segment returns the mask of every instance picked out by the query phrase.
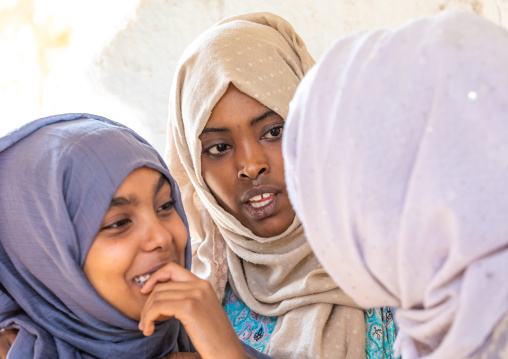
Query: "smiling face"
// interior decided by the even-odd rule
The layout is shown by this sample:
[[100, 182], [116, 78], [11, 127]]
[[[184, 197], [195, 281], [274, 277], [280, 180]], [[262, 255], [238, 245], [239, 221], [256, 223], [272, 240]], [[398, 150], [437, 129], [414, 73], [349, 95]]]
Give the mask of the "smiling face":
[[231, 85], [213, 109], [211, 116], [200, 136], [202, 147], [202, 176], [219, 204], [242, 224], [260, 237], [271, 237], [282, 233], [291, 225], [295, 215], [289, 200], [285, 184], [281, 142], [284, 121], [280, 116], [254, 99], [246, 95]]
[[141, 167], [131, 172], [121, 184], [114, 195], [99, 231], [86, 258], [83, 270], [96, 291], [111, 305], [132, 319], [138, 320], [148, 295], [141, 295], [140, 288], [150, 274], [170, 262], [174, 262], [182, 266], [185, 264], [185, 248], [187, 240], [187, 229], [174, 207], [170, 185], [166, 177], [157, 171], [146, 167]]

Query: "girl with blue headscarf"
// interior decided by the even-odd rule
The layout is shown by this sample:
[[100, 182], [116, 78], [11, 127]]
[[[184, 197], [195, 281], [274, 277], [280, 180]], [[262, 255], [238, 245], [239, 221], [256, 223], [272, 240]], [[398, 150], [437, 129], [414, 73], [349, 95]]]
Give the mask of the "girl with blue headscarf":
[[[150, 145], [130, 129], [101, 117], [84, 114], [68, 114], [38, 119], [0, 138], [0, 308], [0, 328], [17, 329], [18, 333], [8, 355], [14, 358], [160, 358], [172, 352], [198, 352], [204, 357], [247, 357], [210, 285], [191, 274], [187, 221], [181, 202], [178, 188], [162, 159]], [[247, 352], [261, 358], [266, 356], [246, 348]]]

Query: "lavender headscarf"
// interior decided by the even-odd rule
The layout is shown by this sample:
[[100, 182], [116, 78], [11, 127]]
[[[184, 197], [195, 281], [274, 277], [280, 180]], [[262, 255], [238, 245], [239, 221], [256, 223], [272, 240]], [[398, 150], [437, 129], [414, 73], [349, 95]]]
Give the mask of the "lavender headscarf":
[[[94, 357], [115, 358], [155, 358], [174, 351], [189, 351], [190, 343], [181, 323], [174, 319], [157, 324], [155, 334], [146, 338], [137, 328], [137, 323], [116, 310], [100, 297], [88, 281], [82, 270], [85, 259], [117, 187], [132, 170], [144, 166], [158, 170], [170, 180], [176, 210], [187, 227], [187, 221], [181, 204], [179, 191], [160, 156], [149, 144], [130, 129], [101, 117], [85, 114], [69, 114], [38, 119], [20, 128], [0, 139], [0, 327], [19, 328], [19, 334], [8, 355], [14, 358], [88, 358]], [[186, 246], [186, 268], [190, 267], [190, 247]]]
[[373, 31], [346, 37], [335, 43], [303, 80], [290, 107], [283, 140], [287, 185], [291, 200], [302, 221], [312, 247], [320, 261], [341, 288], [360, 304], [369, 307], [398, 306], [396, 318], [401, 329], [397, 340], [403, 358], [464, 358], [481, 346], [508, 309], [508, 31], [474, 14], [452, 12], [415, 20], [392, 30]]

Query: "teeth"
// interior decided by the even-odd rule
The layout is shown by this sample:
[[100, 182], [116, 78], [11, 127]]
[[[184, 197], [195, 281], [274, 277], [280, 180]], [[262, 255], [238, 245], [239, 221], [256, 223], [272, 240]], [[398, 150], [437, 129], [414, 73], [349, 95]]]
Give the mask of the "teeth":
[[257, 201], [259, 201], [266, 198], [270, 197], [273, 193], [265, 193], [261, 195], [258, 195], [254, 196], [249, 199], [250, 202]]
[[249, 199], [249, 201], [258, 201], [262, 199], [262, 196], [260, 195], [256, 195], [258, 196], [255, 196]]
[[140, 283], [140, 284], [144, 285], [144, 284], [148, 279], [150, 276], [150, 274], [146, 274], [146, 275], [139, 276], [134, 278], [134, 280], [136, 283]]
[[255, 203], [254, 202], [250, 203], [251, 206], [255, 208], [259, 208], [264, 206], [268, 204], [272, 200], [268, 200], [264, 201]]

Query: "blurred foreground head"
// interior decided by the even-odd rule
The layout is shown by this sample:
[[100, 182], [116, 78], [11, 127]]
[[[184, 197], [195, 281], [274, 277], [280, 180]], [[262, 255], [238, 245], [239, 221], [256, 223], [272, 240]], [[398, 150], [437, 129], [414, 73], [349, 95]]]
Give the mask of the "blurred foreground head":
[[470, 13], [450, 12], [412, 21], [393, 30], [371, 31], [346, 37], [335, 43], [303, 80], [291, 104], [283, 141], [287, 184], [291, 200], [303, 224], [313, 249], [323, 265], [341, 288], [360, 304], [369, 307], [391, 305], [399, 308], [396, 319], [402, 330], [397, 342], [403, 358], [408, 359], [427, 355], [431, 358], [462, 358], [472, 353], [485, 342], [498, 322], [506, 315], [508, 304], [508, 189], [508, 31]]

